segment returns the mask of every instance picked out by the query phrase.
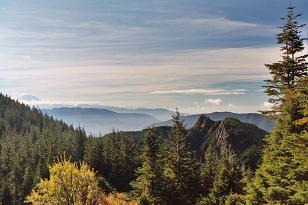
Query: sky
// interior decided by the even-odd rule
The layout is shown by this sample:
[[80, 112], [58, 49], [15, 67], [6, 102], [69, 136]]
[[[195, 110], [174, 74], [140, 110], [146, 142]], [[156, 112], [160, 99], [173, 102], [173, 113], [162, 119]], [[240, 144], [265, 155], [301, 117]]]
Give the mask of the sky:
[[[24, 101], [31, 104], [59, 104], [63, 105], [96, 104], [111, 106], [132, 107], [166, 108], [174, 110], [177, 106], [181, 112], [194, 113], [219, 111], [246, 112], [255, 112], [266, 109], [270, 106], [263, 91], [263, 80], [271, 77], [263, 64], [277, 61], [280, 57], [279, 48], [276, 44], [275, 36], [282, 24], [281, 18], [286, 16], [289, 0], [129, 0], [0, 0], [0, 92], [17, 99], [27, 96]], [[308, 0], [293, 0], [296, 11], [303, 14], [299, 20], [303, 23], [308, 23]], [[304, 37], [308, 35], [307, 26], [303, 33]]]

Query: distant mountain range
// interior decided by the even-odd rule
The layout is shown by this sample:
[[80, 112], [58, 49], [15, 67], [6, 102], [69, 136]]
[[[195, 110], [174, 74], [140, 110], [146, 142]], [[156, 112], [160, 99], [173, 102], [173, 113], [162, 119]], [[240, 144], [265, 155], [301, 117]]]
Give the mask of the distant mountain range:
[[[42, 109], [43, 113], [63, 121], [76, 127], [79, 126], [83, 127], [88, 134], [99, 135], [103, 135], [112, 132], [113, 130], [118, 131], [139, 131], [149, 127], [172, 126], [171, 116], [174, 112], [164, 109], [131, 108], [123, 108], [102, 106], [99, 108], [63, 107], [64, 108]], [[213, 112], [215, 113], [204, 114], [214, 121], [219, 121], [228, 118], [232, 118], [240, 120], [241, 122], [253, 124], [266, 131], [271, 131], [275, 123], [274, 121], [268, 119], [262, 115], [254, 113], [240, 114], [228, 112]], [[192, 128], [202, 114], [195, 115], [188, 115], [182, 117], [187, 128]]]
[[[267, 118], [263, 115], [255, 113], [249, 113], [241, 114], [229, 112], [215, 112], [213, 113], [204, 114], [205, 115], [214, 121], [218, 121], [223, 120], [227, 118], [233, 118], [241, 121], [241, 122], [253, 124], [262, 129], [269, 132], [272, 130], [276, 122]], [[195, 114], [197, 115], [192, 115], [182, 116], [182, 119], [187, 128], [189, 128], [193, 127], [199, 118], [202, 114]], [[165, 126], [171, 126], [172, 124], [172, 120], [168, 120], [168, 121], [161, 122], [153, 125], [156, 127]]]
[[144, 114], [152, 116], [160, 122], [163, 121], [169, 120], [174, 113], [174, 112], [171, 111], [167, 109], [159, 108], [126, 108], [111, 106], [93, 105], [83, 104], [79, 104], [78, 107], [89, 108], [106, 109], [114, 112], [121, 113], [129, 113], [140, 114]]
[[42, 110], [44, 113], [57, 119], [73, 125], [76, 127], [79, 126], [84, 127], [85, 131], [90, 134], [97, 135], [101, 135], [109, 133], [115, 130], [128, 131], [141, 130], [147, 127], [152, 124], [159, 122], [157, 119], [152, 116], [146, 114], [132, 113], [119, 113], [105, 109], [89, 108], [55, 108], [47, 110], [48, 109]]

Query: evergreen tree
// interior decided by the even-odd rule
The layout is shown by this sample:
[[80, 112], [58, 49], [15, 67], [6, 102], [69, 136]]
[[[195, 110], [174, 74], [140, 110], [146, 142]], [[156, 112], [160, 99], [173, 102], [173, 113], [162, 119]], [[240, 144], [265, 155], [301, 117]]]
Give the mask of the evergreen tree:
[[272, 133], [267, 136], [261, 164], [257, 170], [252, 183], [247, 188], [248, 193], [246, 196], [248, 204], [303, 204], [308, 203], [308, 172], [307, 149], [308, 145], [307, 126], [308, 103], [307, 64], [305, 60], [306, 56], [296, 57], [294, 56], [304, 49], [302, 40], [299, 35], [301, 26], [297, 26], [296, 18], [300, 15], [294, 15], [293, 7], [289, 7], [289, 12], [286, 25], [283, 28], [282, 34], [278, 35], [278, 41], [286, 44], [282, 49], [283, 55], [283, 61], [269, 66], [272, 76], [271, 87], [268, 87], [267, 92], [270, 96], [274, 96], [276, 101], [271, 102], [280, 102], [279, 106], [274, 108], [274, 112], [279, 111], [277, 123]]
[[170, 137], [170, 144], [167, 151], [166, 162], [164, 166], [164, 174], [166, 178], [166, 185], [169, 185], [166, 189], [168, 194], [168, 204], [174, 204], [185, 205], [196, 204], [196, 201], [199, 196], [200, 192], [199, 175], [199, 165], [196, 160], [192, 152], [190, 151], [188, 143], [188, 136], [184, 127], [183, 122], [180, 118], [180, 113], [177, 111], [173, 118], [173, 123], [174, 123], [171, 136]]
[[158, 137], [154, 133], [154, 128], [148, 130], [145, 136], [144, 143], [142, 158], [142, 167], [139, 167], [137, 171], [138, 177], [132, 184], [133, 187], [137, 193], [140, 197], [140, 199], [143, 203], [156, 204], [163, 204], [161, 195], [162, 189], [162, 168], [161, 164], [162, 162], [160, 152], [160, 143]]
[[217, 170], [218, 158], [217, 154], [213, 151], [207, 151], [205, 155], [204, 164], [202, 164], [201, 169], [201, 177], [202, 193], [203, 195], [207, 195], [209, 194], [214, 182], [215, 177], [215, 173]]
[[[132, 139], [128, 136], [120, 133], [113, 133], [111, 137], [107, 140], [103, 146], [106, 149], [103, 157], [106, 157], [107, 161], [107, 164], [109, 172], [106, 178], [111, 184], [113, 186], [120, 192], [127, 192], [131, 190], [129, 183], [135, 179], [135, 170], [139, 164], [139, 160], [137, 160], [137, 149], [135, 144]], [[102, 171], [104, 172], [104, 168]]]
[[77, 134], [75, 138], [74, 139], [74, 149], [75, 151], [74, 156], [76, 156], [76, 159], [73, 160], [78, 161], [82, 161], [84, 157], [85, 151], [85, 147], [86, 141], [87, 136], [85, 131], [84, 128], [78, 127], [76, 130], [76, 134]]
[[301, 55], [301, 53], [304, 49], [303, 41], [306, 39], [300, 37], [301, 29], [304, 25], [298, 23], [297, 19], [302, 15], [294, 13], [294, 8], [290, 5], [288, 8], [288, 14], [286, 19], [282, 19], [287, 21], [281, 28], [282, 32], [277, 35], [277, 43], [282, 45], [281, 49], [282, 55], [282, 59], [278, 62], [271, 64], [266, 64], [266, 66], [269, 70], [271, 75], [272, 75], [272, 79], [266, 81], [266, 93], [270, 96], [269, 102], [273, 103], [273, 107], [272, 111], [265, 111], [264, 113], [270, 115], [274, 117], [281, 112], [281, 103], [283, 103], [285, 95], [288, 90], [293, 89], [298, 79], [307, 76], [307, 64], [306, 59], [308, 55]]
[[[85, 147], [85, 153], [84, 160], [95, 170], [99, 172], [102, 170], [102, 165], [104, 164], [102, 154], [102, 143], [98, 140], [100, 139], [96, 139], [93, 137], [88, 137], [86, 146]], [[108, 171], [106, 170], [105, 170], [103, 171]]]
[[[307, 109], [303, 110], [306, 113], [302, 113], [302, 107], [308, 105], [308, 97], [307, 92], [308, 86], [306, 86], [305, 96], [298, 96], [295, 91], [287, 95], [282, 107], [283, 112], [279, 118], [276, 126], [274, 130], [267, 138], [267, 144], [264, 150], [262, 161], [262, 163], [257, 170], [252, 186], [248, 191], [248, 197], [250, 202], [255, 204], [264, 203], [298, 204], [303, 204], [308, 202], [308, 172], [307, 149], [308, 145], [307, 124], [296, 124], [302, 119], [307, 119]], [[306, 98], [304, 104], [298, 103], [302, 98]]]
[[2, 183], [3, 188], [4, 189], [0, 191], [2, 192], [1, 195], [2, 195], [1, 199], [1, 203], [0, 204], [7, 205], [13, 205], [13, 198], [12, 198], [10, 190], [7, 184], [6, 183]]
[[[205, 171], [210, 169], [207, 167], [212, 167], [211, 170], [215, 173], [206, 173], [209, 175], [215, 175], [210, 178], [206, 177], [206, 179], [210, 179], [206, 189], [207, 193], [204, 193], [203, 198], [197, 203], [200, 205], [224, 205], [229, 194], [232, 193], [241, 194], [243, 185], [242, 184], [241, 179], [243, 175], [241, 167], [241, 164], [232, 151], [228, 151], [223, 154], [218, 160], [214, 168], [211, 166], [205, 165]], [[206, 162], [206, 164], [214, 165], [212, 162]]]
[[141, 164], [138, 157], [140, 153], [138, 148], [135, 143], [132, 137], [124, 133], [118, 132], [119, 133], [114, 132], [108, 136], [100, 137], [89, 137], [86, 142], [84, 159], [99, 175], [103, 177], [107, 181], [99, 181], [102, 188], [108, 183], [118, 191], [121, 192], [127, 192], [131, 191], [130, 182], [136, 179], [135, 172], [136, 168]]

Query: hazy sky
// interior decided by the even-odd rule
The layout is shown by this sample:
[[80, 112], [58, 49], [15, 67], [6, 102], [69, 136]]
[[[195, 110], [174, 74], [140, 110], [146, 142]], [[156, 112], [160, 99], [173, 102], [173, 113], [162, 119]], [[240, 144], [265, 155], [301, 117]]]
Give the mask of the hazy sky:
[[[279, 49], [276, 44], [275, 35], [279, 32], [280, 18], [285, 16], [289, 0], [113, 0], [0, 0], [0, 91], [17, 98], [25, 94], [37, 96], [41, 103], [74, 104], [84, 103], [120, 106], [180, 108], [182, 112], [207, 112], [216, 111], [255, 112], [267, 106], [266, 97], [262, 91], [263, 79], [270, 77], [264, 65], [279, 59]], [[298, 12], [303, 12], [301, 23], [308, 23], [308, 0], [294, 0], [293, 4]], [[307, 36], [307, 26], [303, 35]]]

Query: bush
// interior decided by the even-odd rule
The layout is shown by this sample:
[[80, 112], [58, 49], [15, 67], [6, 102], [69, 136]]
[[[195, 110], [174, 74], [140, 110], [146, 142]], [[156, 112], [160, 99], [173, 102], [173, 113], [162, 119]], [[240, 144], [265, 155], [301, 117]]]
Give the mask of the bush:
[[39, 183], [35, 187], [32, 191], [30, 195], [25, 199], [34, 205], [52, 204], [53, 205], [67, 204], [86, 205], [95, 203], [97, 201], [99, 194], [98, 180], [93, 170], [89, 166], [84, 163], [76, 164], [78, 163], [72, 163], [68, 160], [62, 157], [58, 162], [49, 167], [50, 175], [50, 179], [41, 179]]

